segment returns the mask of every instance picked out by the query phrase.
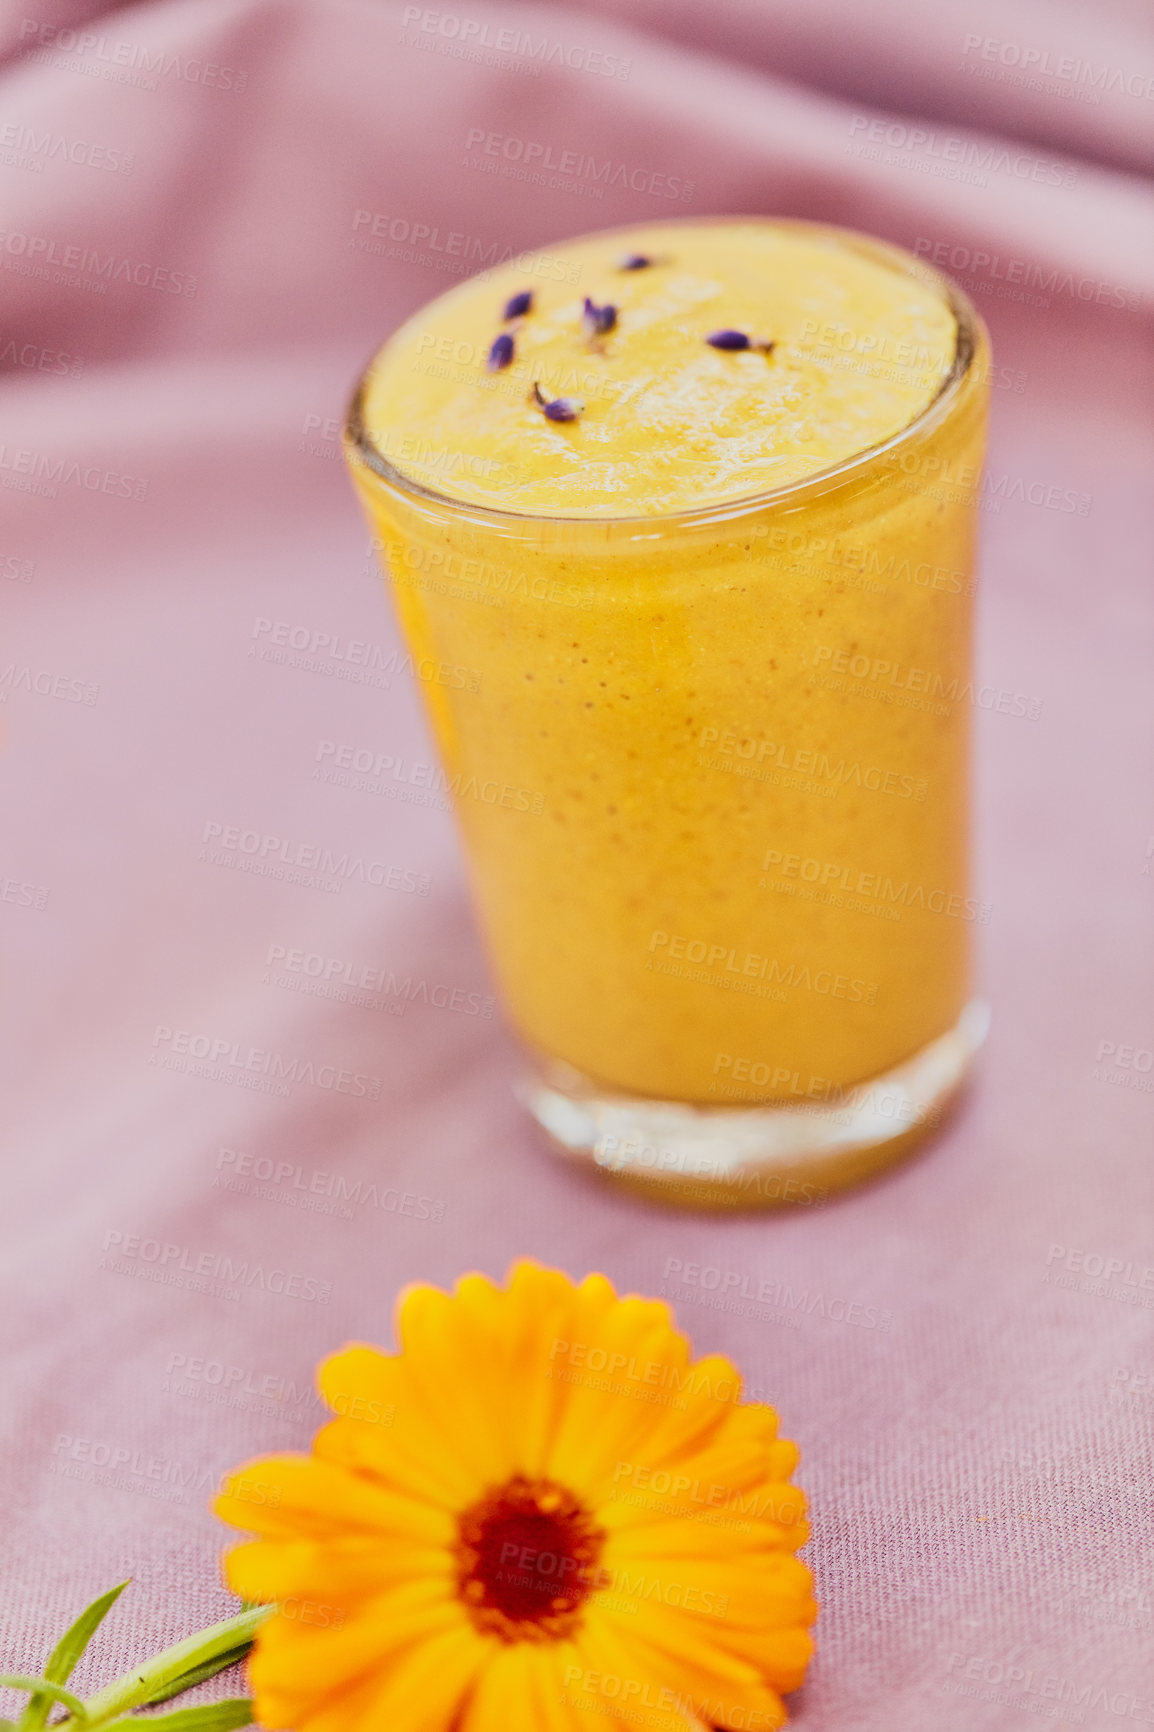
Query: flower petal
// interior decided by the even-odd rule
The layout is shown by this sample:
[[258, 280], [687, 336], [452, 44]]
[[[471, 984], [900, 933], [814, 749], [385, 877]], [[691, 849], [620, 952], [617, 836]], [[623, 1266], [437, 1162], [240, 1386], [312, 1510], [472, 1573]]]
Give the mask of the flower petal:
[[248, 1671], [260, 1717], [287, 1718], [291, 1722], [322, 1706], [331, 1695], [351, 1688], [363, 1679], [388, 1675], [408, 1651], [442, 1635], [454, 1634], [482, 1648], [481, 1641], [456, 1599], [439, 1584], [417, 1581], [358, 1605], [341, 1628], [316, 1629], [281, 1611], [259, 1629]]
[[472, 1630], [451, 1629], [415, 1645], [388, 1668], [354, 1720], [344, 1722], [349, 1732], [368, 1732], [403, 1727], [406, 1732], [444, 1732], [456, 1724], [461, 1708], [482, 1668], [488, 1664], [494, 1643], [482, 1641]]
[[559, 1479], [597, 1498], [612, 1486], [623, 1465], [648, 1458], [648, 1440], [661, 1421], [662, 1409], [653, 1398], [668, 1396], [665, 1388], [645, 1381], [645, 1370], [652, 1364], [658, 1379], [670, 1368], [680, 1372], [686, 1358], [686, 1343], [669, 1329], [665, 1307], [658, 1302], [631, 1299], [620, 1301], [610, 1314], [575, 1317], [573, 1347], [566, 1359], [557, 1359], [553, 1376], [564, 1376], [568, 1397], [550, 1454], [550, 1471]]
[[729, 1507], [681, 1505], [672, 1515], [660, 1507], [661, 1499], [638, 1510], [622, 1498], [602, 1511], [603, 1526], [636, 1553], [657, 1556], [678, 1553], [697, 1555], [736, 1554], [775, 1546], [797, 1549], [808, 1539], [808, 1525], [805, 1520], [805, 1497], [798, 1487], [771, 1484], [743, 1492], [729, 1492]]
[[243, 1599], [260, 1602], [284, 1601], [288, 1596], [305, 1596], [343, 1606], [356, 1598], [375, 1597], [391, 1587], [413, 1579], [432, 1580], [439, 1576], [450, 1586], [454, 1579], [451, 1559], [446, 1549], [391, 1541], [383, 1545], [379, 1537], [323, 1541], [257, 1541], [235, 1546], [225, 1556], [225, 1574], [229, 1587]]
[[226, 1488], [212, 1505], [221, 1519], [239, 1528], [275, 1538], [323, 1538], [368, 1531], [435, 1545], [451, 1543], [455, 1530], [449, 1514], [430, 1505], [393, 1493], [337, 1466], [312, 1457], [285, 1455], [253, 1459], [227, 1477]]
[[698, 1717], [709, 1725], [743, 1732], [751, 1726], [767, 1729], [783, 1726], [789, 1718], [778, 1693], [763, 1682], [754, 1666], [736, 1656], [723, 1657], [719, 1650], [690, 1642], [679, 1623], [674, 1646], [666, 1645], [662, 1631], [631, 1632], [628, 1650], [636, 1676], [645, 1672], [663, 1679], [667, 1687], [694, 1704]]
[[630, 1703], [621, 1703], [620, 1691], [611, 1695], [602, 1687], [606, 1680], [591, 1672], [583, 1640], [534, 1647], [530, 1662], [533, 1691], [531, 1700], [532, 1716], [528, 1721], [534, 1732], [606, 1732], [607, 1727], [655, 1723], [664, 1732], [683, 1732], [682, 1724], [663, 1718], [639, 1722], [635, 1710], [630, 1714]]
[[[710, 1451], [741, 1451], [759, 1463], [759, 1473], [764, 1475], [768, 1451], [772, 1459], [777, 1429], [777, 1413], [765, 1403], [740, 1403], [741, 1377], [730, 1361], [722, 1355], [712, 1355], [694, 1362], [685, 1381], [688, 1393], [695, 1398], [691, 1405], [668, 1409], [650, 1441], [650, 1459], [655, 1468]], [[789, 1468], [784, 1468], [779, 1476], [788, 1477]], [[792, 1448], [791, 1464], [796, 1461], [796, 1450]], [[722, 1418], [718, 1424], [715, 1408]]]
[[509, 1725], [527, 1722], [532, 1690], [530, 1662], [531, 1646], [525, 1643], [500, 1644], [489, 1657], [478, 1674], [458, 1732], [508, 1732]]
[[320, 1454], [380, 1478], [410, 1494], [457, 1508], [477, 1497], [480, 1488], [475, 1462], [458, 1447], [430, 1403], [410, 1360], [359, 1344], [353, 1344], [318, 1367], [318, 1385], [324, 1398], [339, 1417], [317, 1435], [313, 1446]]
[[668, 1671], [652, 1664], [652, 1653], [642, 1653], [634, 1642], [610, 1620], [589, 1618], [577, 1640], [580, 1675], [571, 1683], [569, 1697], [581, 1702], [587, 1712], [590, 1732], [598, 1720], [616, 1716], [624, 1723], [658, 1726], [664, 1732], [702, 1731], [691, 1710], [691, 1693], [677, 1687]]
[[499, 1403], [493, 1401], [493, 1389], [500, 1386], [503, 1343], [500, 1334], [488, 1327], [474, 1308], [435, 1288], [419, 1285], [408, 1290], [399, 1309], [398, 1326], [413, 1400], [441, 1432], [438, 1454], [452, 1458], [461, 1468], [460, 1482], [463, 1499], [471, 1502], [490, 1485], [502, 1483], [511, 1476], [509, 1445]]

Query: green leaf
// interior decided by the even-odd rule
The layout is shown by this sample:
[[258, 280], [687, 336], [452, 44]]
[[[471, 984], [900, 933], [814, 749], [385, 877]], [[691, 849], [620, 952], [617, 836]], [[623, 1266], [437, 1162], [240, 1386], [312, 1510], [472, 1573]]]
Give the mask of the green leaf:
[[246, 1641], [233, 1649], [193, 1667], [181, 1674], [148, 1699], [148, 1705], [155, 1705], [166, 1701], [241, 1661], [251, 1649], [252, 1641]]
[[65, 1683], [95, 1631], [128, 1584], [130, 1579], [119, 1584], [95, 1600], [78, 1618], [57, 1644], [45, 1666], [44, 1677], [52, 1683]]
[[[149, 1660], [143, 1661], [89, 1698], [85, 1706], [92, 1732], [120, 1723], [139, 1708], [167, 1697], [173, 1684], [182, 1689], [212, 1673], [201, 1668], [221, 1669], [224, 1664], [233, 1663], [251, 1642], [259, 1626], [275, 1612], [275, 1605], [262, 1605], [230, 1617], [180, 1641]], [[59, 1732], [77, 1732], [73, 1721], [59, 1722]]]
[[67, 1706], [81, 1725], [87, 1723], [89, 1716], [84, 1703], [73, 1693], [46, 1679], [24, 1675], [14, 1675], [2, 1674], [0, 1678], [0, 1686], [30, 1691], [36, 1694], [46, 1694], [54, 1701], [60, 1702]]
[[161, 1715], [137, 1715], [111, 1722], [104, 1732], [143, 1732], [147, 1731], [166, 1732], [229, 1732], [233, 1729], [253, 1724], [252, 1704], [250, 1698], [236, 1698], [179, 1710]]
[[[99, 1625], [129, 1583], [125, 1581], [96, 1599], [80, 1615], [60, 1639], [49, 1658], [44, 1670], [44, 1678], [48, 1683], [62, 1684], [66, 1682]], [[53, 1699], [44, 1692], [38, 1690], [32, 1696], [18, 1723], [19, 1732], [39, 1732], [45, 1725]]]

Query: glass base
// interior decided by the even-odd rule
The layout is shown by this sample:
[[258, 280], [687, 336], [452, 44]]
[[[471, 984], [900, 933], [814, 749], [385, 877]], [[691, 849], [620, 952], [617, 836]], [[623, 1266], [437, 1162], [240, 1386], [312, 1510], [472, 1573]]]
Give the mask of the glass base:
[[517, 1094], [564, 1158], [632, 1190], [674, 1205], [699, 1209], [745, 1210], [784, 1206], [820, 1206], [830, 1193], [855, 1184], [901, 1159], [940, 1124], [957, 1096], [989, 1028], [989, 1007], [977, 999], [968, 1004], [954, 1027], [885, 1074], [856, 1085], [834, 1098], [802, 1104], [717, 1108], [609, 1093], [560, 1061], [545, 1061], [517, 1086]]

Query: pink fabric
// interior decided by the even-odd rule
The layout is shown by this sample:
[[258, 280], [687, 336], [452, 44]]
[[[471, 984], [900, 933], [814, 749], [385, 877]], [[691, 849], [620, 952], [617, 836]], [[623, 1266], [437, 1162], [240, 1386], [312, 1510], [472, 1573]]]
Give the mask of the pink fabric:
[[[397, 1287], [528, 1254], [660, 1294], [674, 1260], [708, 1270], [678, 1309], [699, 1350], [728, 1351], [801, 1443], [822, 1609], [819, 1656], [794, 1712], [805, 1732], [914, 1732], [1154, 1722], [1150, 1475], [1154, 1366], [1150, 1150], [1151, 739], [1142, 654], [1149, 635], [1149, 326], [1154, 226], [1149, 187], [1154, 56], [1139, 5], [751, 0], [610, 0], [587, 11], [460, 0], [459, 17], [564, 47], [538, 74], [436, 51], [455, 44], [387, 0], [178, 0], [98, 14], [80, 0], [16, 0], [3, 11], [3, 433], [3, 848], [0, 912], [6, 1184], [3, 1287], [8, 1509], [1, 1552], [5, 1667], [32, 1667], [79, 1604], [129, 1573], [137, 1582], [97, 1645], [99, 1675], [223, 1613], [208, 1486], [251, 1452], [304, 1445], [317, 1412], [305, 1389], [315, 1359], [350, 1336], [387, 1341]], [[447, 285], [448, 234], [513, 249], [669, 211], [781, 211], [844, 222], [950, 258], [992, 325], [996, 351], [990, 508], [983, 513], [979, 848], [993, 1036], [967, 1109], [924, 1158], [820, 1211], [733, 1221], [665, 1214], [591, 1187], [550, 1163], [509, 1093], [518, 1058], [489, 994], [448, 815], [315, 779], [325, 740], [421, 764], [432, 757], [412, 677], [356, 683], [350, 641], [398, 646], [332, 434], [359, 364], [402, 316]], [[598, 199], [464, 167], [468, 135], [534, 140], [693, 184], [685, 203], [619, 185]], [[230, 825], [398, 869], [395, 889], [352, 879], [335, 892], [211, 863], [212, 827]], [[265, 984], [273, 947], [413, 980], [405, 1015]], [[313, 1066], [286, 1098], [160, 1065], [184, 1034]], [[266, 1271], [238, 1300], [145, 1278], [156, 1266], [131, 1250], [134, 1235], [173, 1247], [170, 1272], [227, 1253]], [[367, 212], [424, 236], [413, 259], [361, 250]], [[329, 635], [313, 670], [268, 658], [276, 628]], [[1010, 84], [1014, 45], [1090, 71], [1038, 73], [1040, 89]], [[808, 1292], [804, 1307], [707, 1304], [732, 1275], [740, 1292]], [[385, 1207], [334, 1200], [334, 1177], [381, 1186]], [[284, 1164], [272, 1197], [260, 1194], [257, 1162]]]

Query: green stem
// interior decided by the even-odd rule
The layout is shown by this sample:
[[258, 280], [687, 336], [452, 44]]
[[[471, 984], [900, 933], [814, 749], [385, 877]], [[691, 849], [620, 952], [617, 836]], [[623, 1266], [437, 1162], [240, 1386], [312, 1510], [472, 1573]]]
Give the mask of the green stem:
[[0, 1685], [19, 1690], [27, 1690], [34, 1695], [42, 1695], [53, 1701], [67, 1705], [71, 1711], [69, 1718], [78, 1726], [87, 1726], [88, 1718], [84, 1703], [72, 1692], [60, 1685], [41, 1678], [10, 1674], [0, 1675]]
[[55, 1732], [96, 1732], [112, 1720], [152, 1701], [185, 1674], [239, 1646], [251, 1641], [258, 1627], [276, 1608], [271, 1605], [261, 1605], [214, 1625], [170, 1647], [90, 1697], [84, 1705], [88, 1715], [87, 1722], [71, 1715], [52, 1728]]

